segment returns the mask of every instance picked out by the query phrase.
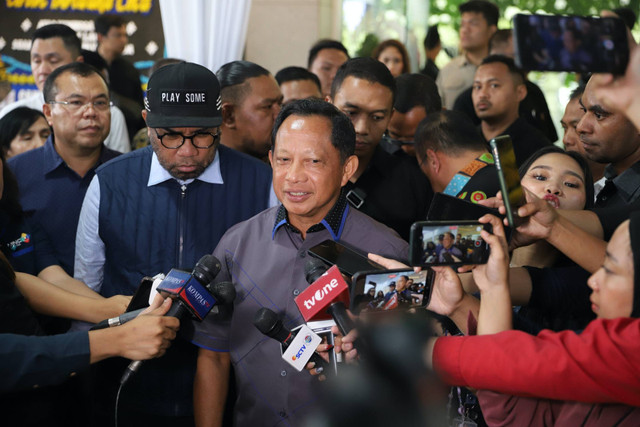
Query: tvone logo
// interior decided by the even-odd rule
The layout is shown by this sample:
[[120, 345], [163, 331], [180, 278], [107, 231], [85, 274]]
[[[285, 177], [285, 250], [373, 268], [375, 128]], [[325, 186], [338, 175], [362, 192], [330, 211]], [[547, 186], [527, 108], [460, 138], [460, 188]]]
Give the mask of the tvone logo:
[[309, 299], [305, 300], [304, 303], [305, 308], [310, 309], [315, 306], [316, 302], [320, 301], [332, 292], [338, 285], [338, 282], [335, 278], [321, 288], [317, 290], [313, 296]]

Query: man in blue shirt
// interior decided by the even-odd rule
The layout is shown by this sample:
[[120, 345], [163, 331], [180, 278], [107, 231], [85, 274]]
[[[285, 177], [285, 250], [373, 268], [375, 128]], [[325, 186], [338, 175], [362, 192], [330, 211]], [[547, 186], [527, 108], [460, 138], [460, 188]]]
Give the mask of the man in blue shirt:
[[41, 254], [36, 253], [36, 257], [51, 259], [52, 254], [60, 265], [39, 266], [39, 276], [45, 280], [61, 285], [68, 285], [67, 290], [94, 297], [98, 296], [68, 275], [73, 275], [75, 237], [78, 219], [85, 193], [97, 167], [120, 154], [105, 147], [103, 143], [110, 130], [110, 103], [108, 87], [104, 79], [94, 68], [80, 62], [74, 62], [55, 70], [50, 74], [44, 86], [45, 103], [42, 109], [54, 132], [43, 146], [10, 159], [7, 163], [17, 178], [22, 208], [33, 223], [43, 231], [53, 253]]

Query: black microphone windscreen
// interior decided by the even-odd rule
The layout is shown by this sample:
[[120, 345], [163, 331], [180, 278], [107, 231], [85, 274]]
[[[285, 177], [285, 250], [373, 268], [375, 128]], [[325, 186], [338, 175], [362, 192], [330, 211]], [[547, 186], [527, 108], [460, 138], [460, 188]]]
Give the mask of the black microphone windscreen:
[[290, 335], [290, 331], [285, 328], [278, 316], [275, 312], [265, 307], [263, 307], [257, 311], [254, 317], [254, 326], [262, 333], [283, 343]]
[[207, 285], [207, 290], [212, 294], [219, 300], [221, 304], [226, 305], [231, 305], [235, 299], [236, 295], [236, 290], [234, 284], [230, 282], [222, 282], [218, 283]]
[[304, 269], [305, 277], [308, 283], [310, 284], [314, 282], [325, 273], [328, 269], [325, 263], [321, 260], [317, 258], [310, 257], [305, 264]]
[[215, 278], [219, 272], [221, 268], [221, 264], [219, 260], [214, 256], [210, 254], [206, 254], [197, 262], [193, 269], [192, 273], [194, 277], [204, 285], [211, 283]]

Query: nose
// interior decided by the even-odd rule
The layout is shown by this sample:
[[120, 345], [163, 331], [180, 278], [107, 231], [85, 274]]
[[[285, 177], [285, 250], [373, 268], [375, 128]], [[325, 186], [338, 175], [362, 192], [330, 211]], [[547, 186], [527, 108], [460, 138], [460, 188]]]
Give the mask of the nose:
[[305, 176], [304, 171], [304, 164], [300, 161], [293, 161], [287, 170], [285, 178], [287, 182], [295, 183], [303, 181]]
[[185, 140], [183, 144], [176, 150], [177, 152], [176, 154], [182, 157], [192, 157], [197, 155], [198, 154], [198, 150], [193, 144], [191, 139], [185, 138]]
[[603, 274], [604, 270], [602, 266], [599, 269], [590, 276], [587, 282], [588, 286], [595, 292], [599, 290], [598, 283], [600, 279], [600, 275]]
[[557, 196], [561, 194], [561, 186], [556, 183], [555, 180], [548, 180], [545, 189], [548, 194], [553, 194]]
[[368, 133], [368, 121], [366, 117], [362, 114], [361, 114], [352, 119], [352, 122], [357, 135], [367, 135]]
[[588, 114], [584, 114], [578, 123], [576, 127], [576, 131], [579, 135], [592, 133], [593, 129], [593, 124], [591, 118], [590, 119], [591, 114], [587, 113]]
[[87, 103], [81, 107], [82, 115], [84, 117], [93, 117], [97, 115], [97, 110], [93, 103], [89, 102]]

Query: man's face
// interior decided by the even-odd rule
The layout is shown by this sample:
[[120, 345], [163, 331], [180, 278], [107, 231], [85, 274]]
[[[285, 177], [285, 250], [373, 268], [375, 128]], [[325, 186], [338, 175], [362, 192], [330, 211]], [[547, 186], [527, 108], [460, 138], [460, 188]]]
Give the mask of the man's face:
[[405, 277], [401, 276], [398, 280], [396, 286], [396, 288], [399, 292], [404, 290], [407, 286], [407, 280]]
[[293, 115], [286, 118], [277, 133], [273, 152], [268, 152], [273, 171], [274, 192], [287, 210], [291, 222], [295, 227], [299, 224], [319, 223], [326, 215], [338, 199], [341, 189], [347, 182], [355, 170], [354, 165], [357, 166], [357, 159], [353, 155], [343, 164], [340, 159], [339, 150], [332, 145], [330, 138], [332, 130], [330, 121], [326, 117], [316, 116], [308, 116], [304, 117]]
[[106, 35], [100, 37], [100, 44], [107, 50], [116, 54], [117, 55], [121, 55], [124, 50], [128, 41], [125, 24], [120, 27], [110, 27]]
[[337, 49], [328, 48], [320, 50], [308, 70], [317, 75], [321, 83], [322, 96], [329, 96], [331, 92], [331, 88], [336, 72], [341, 65], [348, 60], [347, 54]]
[[274, 78], [270, 75], [264, 75], [258, 77], [247, 79], [250, 89], [249, 93], [243, 97], [239, 105], [234, 106], [235, 121], [236, 129], [241, 140], [242, 151], [259, 158], [265, 158], [270, 150], [271, 142], [271, 134], [274, 122], [281, 108], [282, 94]]
[[592, 304], [592, 309], [599, 319], [612, 319], [620, 317], [629, 317], [633, 309], [634, 289], [634, 264], [632, 260], [629, 230], [629, 221], [625, 221], [616, 230], [607, 246], [606, 256], [603, 265], [588, 279], [588, 285], [593, 291], [590, 297]]
[[461, 16], [461, 20], [459, 32], [461, 48], [465, 50], [472, 50], [483, 49], [487, 47], [491, 36], [495, 31], [495, 26], [489, 26], [483, 15], [477, 12], [464, 12]]
[[[403, 142], [413, 142], [417, 126], [427, 115], [423, 106], [415, 106], [405, 113], [394, 110], [388, 125], [389, 136], [393, 139]], [[413, 144], [402, 144], [401, 149], [411, 156], [415, 156], [415, 148]]]
[[448, 249], [452, 247], [454, 241], [453, 237], [449, 234], [445, 234], [443, 238], [443, 245], [445, 249]]
[[526, 93], [524, 90], [524, 85], [516, 85], [506, 65], [502, 63], [492, 63], [479, 66], [474, 77], [472, 92], [472, 98], [475, 110], [478, 117], [483, 120], [494, 121], [498, 121], [513, 111], [517, 111], [520, 101]]
[[[87, 77], [78, 76], [66, 71], [58, 77], [56, 81], [57, 93], [54, 101], [63, 101], [83, 105], [75, 112], [72, 105], [52, 104], [45, 104], [42, 108], [47, 120], [54, 132], [56, 145], [64, 145], [69, 148], [90, 150], [99, 149], [110, 130], [109, 90], [103, 80], [98, 74], [92, 74]], [[96, 102], [107, 103], [107, 107], [103, 109], [97, 108], [89, 103]]]
[[57, 37], [46, 39], [38, 39], [34, 40], [31, 49], [31, 69], [37, 88], [42, 92], [46, 79], [50, 73], [59, 67], [70, 63], [76, 60], [72, 55], [65, 47], [62, 38]]
[[564, 130], [563, 142], [564, 146], [567, 151], [576, 151], [584, 156], [585, 152], [576, 128], [584, 113], [580, 105], [579, 98], [577, 97], [567, 103], [564, 114], [561, 120], [561, 124]]
[[352, 120], [356, 133], [356, 145], [355, 154], [360, 158], [369, 158], [379, 143], [390, 121], [392, 109], [393, 95], [390, 89], [378, 83], [373, 83], [363, 79], [350, 76], [343, 80], [342, 84], [331, 101], [334, 105], [342, 111]]
[[592, 81], [591, 79], [586, 87], [580, 102], [584, 114], [576, 128], [587, 158], [599, 163], [614, 163], [625, 159], [638, 149], [640, 142], [636, 128], [623, 114], [607, 110], [594, 93]]
[[[183, 127], [185, 128], [148, 128], [147, 133], [152, 147], [158, 158], [160, 165], [172, 175], [175, 179], [186, 180], [196, 178], [201, 175], [204, 171], [213, 161], [218, 143], [207, 149], [197, 148], [193, 145], [191, 139], [187, 139], [182, 146], [176, 149], [170, 149], [163, 146], [156, 133], [161, 136], [171, 133], [177, 133], [187, 136], [191, 136], [197, 133], [210, 133], [215, 134], [219, 132], [219, 127], [211, 128]], [[146, 111], [143, 111], [143, 116], [146, 120]]]
[[282, 83], [280, 87], [283, 96], [283, 100], [282, 102], [283, 106], [292, 101], [302, 99], [313, 97], [318, 98], [322, 98], [322, 95], [316, 84], [311, 80], [293, 80]]

